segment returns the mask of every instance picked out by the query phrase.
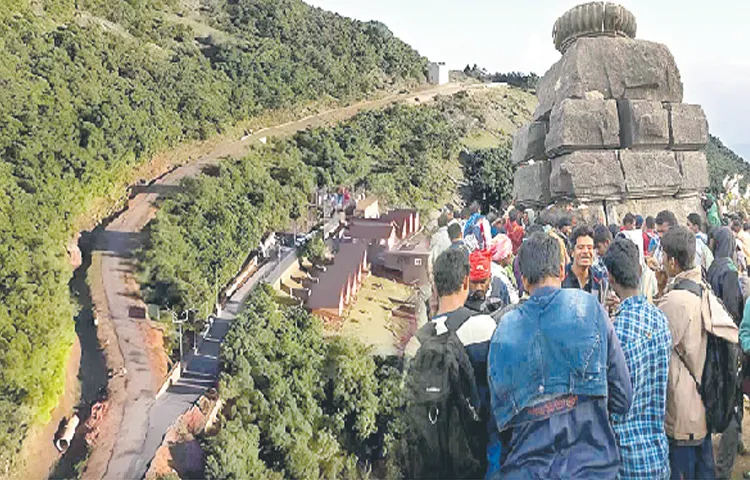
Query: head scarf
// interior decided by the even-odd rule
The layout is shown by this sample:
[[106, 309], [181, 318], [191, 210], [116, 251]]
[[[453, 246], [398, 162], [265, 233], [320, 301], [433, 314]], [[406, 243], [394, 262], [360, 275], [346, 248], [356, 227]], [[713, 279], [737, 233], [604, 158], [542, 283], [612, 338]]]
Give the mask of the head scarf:
[[497, 263], [498, 263], [512, 254], [513, 248], [511, 239], [506, 234], [498, 234], [492, 239], [490, 249], [492, 256], [492, 260]]
[[714, 247], [714, 256], [716, 259], [721, 258], [729, 258], [734, 260], [736, 248], [736, 241], [733, 233], [729, 227], [720, 227], [714, 232], [713, 237], [715, 242]]
[[480, 282], [490, 278], [491, 272], [491, 256], [489, 250], [476, 250], [471, 253], [469, 258], [470, 262], [470, 281], [475, 282]]

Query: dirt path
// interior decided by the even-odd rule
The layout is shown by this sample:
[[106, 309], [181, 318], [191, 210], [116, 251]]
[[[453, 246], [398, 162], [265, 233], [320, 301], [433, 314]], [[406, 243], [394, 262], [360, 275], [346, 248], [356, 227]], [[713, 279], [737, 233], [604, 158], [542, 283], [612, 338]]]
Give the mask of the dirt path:
[[[147, 321], [142, 316], [143, 302], [127, 286], [133, 282], [135, 268], [131, 254], [141, 244], [140, 232], [155, 214], [155, 203], [159, 197], [170, 190], [178, 187], [181, 179], [199, 174], [204, 167], [215, 163], [222, 158], [242, 155], [253, 145], [261, 143], [267, 137], [284, 137], [309, 127], [325, 126], [351, 117], [363, 110], [382, 108], [394, 102], [415, 104], [431, 101], [438, 95], [448, 95], [471, 88], [486, 88], [482, 85], [451, 84], [357, 103], [346, 107], [334, 109], [272, 127], [260, 129], [245, 137], [217, 145], [211, 152], [194, 162], [178, 168], [151, 185], [142, 189], [128, 204], [128, 208], [106, 227], [101, 244], [103, 248], [99, 272], [93, 272], [95, 277], [101, 278], [101, 292], [96, 291], [97, 285], [94, 281], [92, 295], [94, 300], [103, 299], [107, 304], [101, 308], [97, 303], [97, 310], [109, 312], [106, 316], [100, 317], [100, 322], [110, 324], [116, 333], [120, 353], [127, 373], [115, 382], [110, 382], [110, 413], [103, 424], [98, 447], [92, 452], [84, 478], [119, 478], [139, 476], [133, 469], [135, 464], [130, 458], [144, 451], [146, 438], [158, 433], [159, 437], [165, 432], [149, 431], [149, 413], [155, 402], [154, 385], [159, 383], [159, 379], [155, 379], [146, 357], [147, 346], [140, 325]], [[147, 461], [151, 459], [138, 459], [138, 466]], [[171, 424], [165, 419], [160, 419], [160, 424]]]

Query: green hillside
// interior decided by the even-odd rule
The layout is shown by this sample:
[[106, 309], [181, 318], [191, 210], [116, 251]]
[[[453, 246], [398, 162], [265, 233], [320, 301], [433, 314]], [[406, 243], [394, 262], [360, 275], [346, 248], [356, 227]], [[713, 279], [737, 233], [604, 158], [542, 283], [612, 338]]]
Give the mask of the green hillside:
[[707, 157], [709, 173], [710, 189], [713, 193], [718, 193], [723, 190], [722, 181], [727, 176], [732, 176], [735, 174], [745, 175], [743, 179], [740, 183], [741, 191], [744, 191], [745, 187], [750, 179], [750, 165], [741, 157], [722, 143], [718, 137], [710, 136], [709, 144], [706, 146], [705, 151]]
[[77, 219], [88, 214], [94, 201], [121, 198], [134, 169], [148, 161], [153, 154], [190, 139], [204, 139], [237, 122], [270, 109], [291, 107], [321, 99], [348, 101], [376, 89], [424, 81], [425, 60], [380, 24], [356, 22], [309, 6], [297, 0], [178, 1], [174, 0], [9, 0], [0, 11], [0, 266], [0, 471], [5, 471], [30, 425], [46, 421], [63, 387], [63, 367], [74, 338], [73, 306], [67, 284], [71, 274], [64, 251]]

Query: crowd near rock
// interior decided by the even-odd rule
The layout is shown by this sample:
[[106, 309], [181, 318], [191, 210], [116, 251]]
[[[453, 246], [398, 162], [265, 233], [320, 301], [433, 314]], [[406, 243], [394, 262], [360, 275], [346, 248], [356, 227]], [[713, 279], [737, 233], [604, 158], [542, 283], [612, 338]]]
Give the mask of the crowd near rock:
[[[680, 219], [670, 210], [659, 211], [655, 218], [628, 212], [616, 225], [590, 221], [570, 204], [560, 204], [538, 211], [511, 204], [502, 215], [484, 215], [474, 206], [460, 213], [448, 205], [441, 214], [431, 257], [434, 295], [429, 307], [433, 318], [416, 333], [407, 378], [410, 409], [407, 418], [409, 445], [408, 476], [418, 478], [729, 478], [742, 443], [743, 381], [740, 347], [750, 352], [750, 308], [745, 309], [748, 296], [744, 230], [745, 218], [726, 212], [718, 224], [700, 210]], [[712, 210], [711, 200], [703, 204]]]

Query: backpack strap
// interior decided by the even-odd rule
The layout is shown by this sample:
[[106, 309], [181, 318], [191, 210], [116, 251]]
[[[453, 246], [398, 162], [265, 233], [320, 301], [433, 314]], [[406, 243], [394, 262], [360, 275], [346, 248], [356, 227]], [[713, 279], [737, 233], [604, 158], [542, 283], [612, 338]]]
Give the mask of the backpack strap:
[[477, 313], [465, 307], [461, 307], [450, 314], [445, 321], [446, 328], [451, 332], [456, 333], [460, 328], [468, 319], [477, 314]]
[[677, 282], [673, 288], [675, 290], [682, 290], [687, 291], [697, 296], [702, 298], [703, 290], [704, 290], [703, 286], [696, 282], [692, 280], [688, 279], [682, 279], [678, 282]]
[[[689, 279], [681, 279], [673, 288], [673, 290], [682, 290], [687, 291], [699, 297], [702, 298], [704, 287], [698, 283]], [[673, 350], [683, 364], [695, 383], [699, 394], [701, 393], [701, 384], [690, 369], [685, 359], [679, 351], [673, 346]]]

